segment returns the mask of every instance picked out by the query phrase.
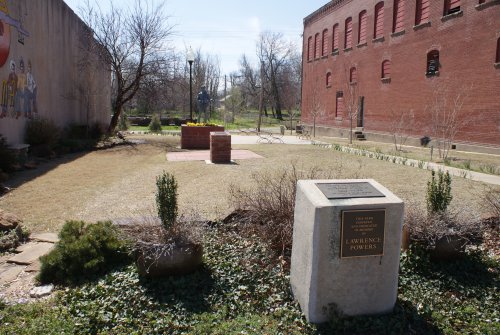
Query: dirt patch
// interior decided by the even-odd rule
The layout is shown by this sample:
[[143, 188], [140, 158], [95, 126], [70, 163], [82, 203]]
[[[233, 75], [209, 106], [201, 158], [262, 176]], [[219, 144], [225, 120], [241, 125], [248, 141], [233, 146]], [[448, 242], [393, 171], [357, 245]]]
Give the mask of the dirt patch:
[[[164, 170], [174, 174], [179, 182], [179, 207], [181, 212], [189, 214], [195, 213], [208, 220], [223, 218], [233, 211], [228, 193], [231, 184], [252, 186], [251, 174], [257, 171], [271, 171], [289, 166], [292, 161], [306, 169], [315, 165], [331, 171], [336, 178], [373, 178], [388, 188], [405, 201], [424, 207], [426, 184], [431, 172], [369, 158], [355, 156], [320, 147], [307, 145], [233, 145], [233, 149], [249, 149], [265, 159], [238, 160], [235, 165], [208, 165], [201, 161], [189, 162], [170, 162], [166, 160], [166, 151], [179, 151], [180, 138], [176, 136], [142, 136], [137, 138], [146, 139], [145, 143], [126, 146], [118, 146], [81, 155], [69, 156], [59, 162], [51, 161], [34, 170], [20, 173], [6, 184], [14, 189], [0, 199], [0, 207], [18, 215], [33, 232], [57, 232], [65, 221], [72, 219], [94, 221], [154, 214], [155, 178]], [[479, 196], [484, 190], [484, 184], [461, 178], [455, 177], [452, 185], [453, 199], [451, 207], [480, 215]]]

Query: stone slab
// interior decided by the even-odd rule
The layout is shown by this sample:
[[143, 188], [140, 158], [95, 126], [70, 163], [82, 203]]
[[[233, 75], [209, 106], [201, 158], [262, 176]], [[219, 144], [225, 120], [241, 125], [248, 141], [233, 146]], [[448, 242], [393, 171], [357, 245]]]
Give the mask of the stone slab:
[[30, 291], [30, 297], [35, 298], [40, 298], [51, 294], [54, 288], [54, 285], [52, 284], [48, 284], [50, 285], [47, 285], [35, 287]]
[[[297, 185], [292, 251], [290, 280], [293, 293], [308, 321], [316, 323], [327, 322], [331, 313], [335, 310], [346, 315], [367, 315], [388, 313], [393, 310], [397, 296], [398, 272], [403, 219], [403, 202], [387, 189], [372, 179], [363, 180], [300, 180]], [[355, 240], [342, 241], [342, 218], [345, 211], [374, 212], [385, 211], [384, 228], [383, 255], [364, 255], [360, 257], [341, 257], [341, 245], [358, 244]], [[322, 191], [317, 187], [317, 183], [337, 183], [368, 182], [384, 195], [384, 197], [328, 199]], [[358, 241], [365, 241], [364, 237]], [[364, 243], [359, 245], [365, 247]]]
[[30, 242], [24, 246], [22, 252], [13, 256], [6, 261], [9, 263], [13, 263], [23, 265], [29, 265], [35, 261], [40, 257], [48, 253], [54, 247], [53, 243], [42, 242], [38, 243]]
[[42, 242], [57, 243], [59, 240], [58, 235], [55, 233], [39, 233], [37, 234], [32, 234], [30, 237], [32, 240]]
[[8, 284], [16, 279], [20, 273], [24, 270], [24, 266], [14, 265], [10, 264], [6, 264], [0, 268], [0, 285]]
[[24, 271], [27, 272], [39, 272], [41, 267], [41, 264], [39, 259], [37, 260], [36, 260], [32, 263], [26, 267]]

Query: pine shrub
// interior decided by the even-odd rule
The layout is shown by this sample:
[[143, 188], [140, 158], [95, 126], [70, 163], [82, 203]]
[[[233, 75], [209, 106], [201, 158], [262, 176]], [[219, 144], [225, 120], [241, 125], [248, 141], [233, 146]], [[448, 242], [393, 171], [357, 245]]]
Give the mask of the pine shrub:
[[168, 229], [173, 226], [177, 218], [178, 213], [177, 200], [177, 183], [174, 176], [168, 173], [164, 172], [159, 176], [157, 176], [156, 181], [157, 188], [156, 197], [156, 202], [158, 215], [165, 229]]
[[59, 234], [59, 241], [50, 253], [40, 258], [41, 262], [41, 269], [37, 279], [42, 283], [75, 284], [90, 279], [96, 275], [102, 274], [116, 265], [123, 263], [129, 259], [126, 243], [118, 237], [117, 231], [110, 221], [100, 222], [93, 224], [87, 224], [82, 221], [67, 221]]
[[160, 119], [157, 115], [153, 115], [153, 116], [149, 125], [149, 130], [154, 133], [160, 133], [162, 130]]
[[430, 214], [439, 213], [445, 212], [452, 199], [451, 190], [451, 177], [448, 171], [445, 173], [439, 169], [437, 181], [435, 175], [435, 171], [432, 171], [432, 178], [427, 184], [427, 209]]

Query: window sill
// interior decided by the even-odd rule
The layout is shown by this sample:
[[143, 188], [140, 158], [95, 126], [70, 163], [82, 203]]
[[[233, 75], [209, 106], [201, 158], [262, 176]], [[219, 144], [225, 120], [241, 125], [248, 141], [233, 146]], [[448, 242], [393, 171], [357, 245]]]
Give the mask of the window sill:
[[328, 55], [325, 55], [321, 57], [321, 59], [325, 59], [328, 58]]
[[343, 51], [346, 53], [351, 51], [354, 49], [351, 47], [347, 48], [346, 47]]
[[416, 31], [424, 28], [432, 26], [431, 25], [431, 21], [429, 21], [424, 23], [423, 23], [413, 26], [413, 30]]
[[500, 63], [494, 63], [494, 67], [497, 69], [500, 69]]
[[367, 47], [365, 46], [367, 46], [367, 42], [363, 42], [365, 43], [359, 44], [358, 43], [357, 48]]
[[332, 53], [332, 55], [339, 55], [339, 49], [335, 49]]
[[372, 40], [372, 43], [380, 43], [385, 41], [385, 39], [382, 35], [381, 37], [376, 38]]
[[391, 82], [391, 78], [389, 77], [385, 78], [381, 78], [381, 82], [385, 84], [389, 83]]
[[395, 32], [394, 31], [391, 35], [392, 38], [404, 35], [405, 34], [405, 30], [400, 30], [402, 31]]
[[431, 78], [429, 77], [439, 76], [439, 71], [436, 71], [431, 73], [427, 72], [425, 73], [426, 77]]
[[326, 88], [328, 89], [332, 87], [332, 85], [327, 85]]
[[349, 85], [352, 86], [356, 86], [357, 84], [357, 82], [350, 82]]
[[478, 10], [483, 10], [490, 7], [497, 5], [500, 5], [500, 0], [491, 0], [493, 1], [489, 1], [482, 4], [475, 5], [475, 9]]
[[335, 117], [335, 121], [342, 121], [343, 119], [343, 117], [337, 117], [339, 116]]
[[461, 9], [460, 11], [453, 13], [448, 14], [443, 16], [441, 19], [442, 22], [448, 21], [448, 20], [459, 17], [463, 16], [463, 12]]

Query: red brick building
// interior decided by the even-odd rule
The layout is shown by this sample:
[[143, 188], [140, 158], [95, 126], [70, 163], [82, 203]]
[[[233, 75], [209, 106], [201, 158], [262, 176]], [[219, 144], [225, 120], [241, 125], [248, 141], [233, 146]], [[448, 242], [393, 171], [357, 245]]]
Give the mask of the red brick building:
[[316, 123], [316, 133], [348, 136], [351, 120], [354, 126], [363, 129], [368, 139], [390, 135], [394, 132], [404, 132], [416, 139], [426, 135], [436, 139], [445, 128], [454, 128], [457, 132], [454, 136], [456, 143], [478, 144], [500, 148], [500, 0], [333, 0], [304, 19], [303, 56], [302, 121], [309, 125]]

